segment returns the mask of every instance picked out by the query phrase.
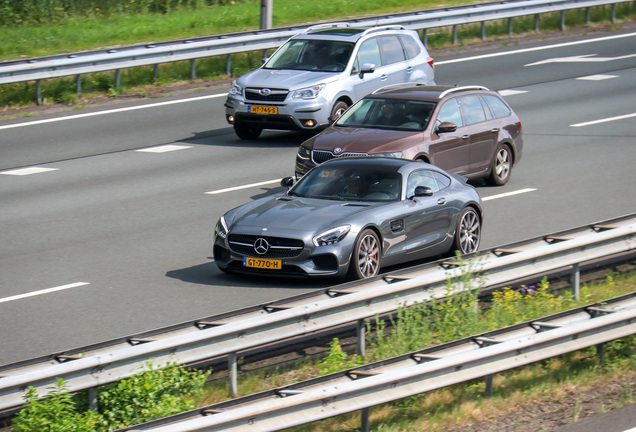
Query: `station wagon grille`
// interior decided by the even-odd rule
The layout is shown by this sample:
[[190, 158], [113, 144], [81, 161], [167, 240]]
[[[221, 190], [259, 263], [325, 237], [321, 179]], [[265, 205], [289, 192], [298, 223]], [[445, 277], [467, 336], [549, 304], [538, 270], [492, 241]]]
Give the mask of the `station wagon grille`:
[[337, 155], [330, 151], [316, 150], [312, 150], [312, 161], [317, 165], [318, 165], [331, 159], [343, 157], [362, 156], [366, 156], [369, 154], [363, 153], [354, 153], [350, 152], [342, 153]]
[[[263, 258], [292, 258], [300, 255], [304, 247], [304, 243], [302, 240], [276, 237], [252, 235], [230, 234], [228, 237], [229, 248], [236, 253], [245, 256]], [[268, 247], [266, 252], [262, 254], [256, 253], [256, 244], [259, 239], [266, 241]]]
[[285, 100], [288, 94], [288, 91], [283, 89], [273, 89], [251, 88], [245, 88], [245, 99], [249, 101], [276, 102], [281, 102]]

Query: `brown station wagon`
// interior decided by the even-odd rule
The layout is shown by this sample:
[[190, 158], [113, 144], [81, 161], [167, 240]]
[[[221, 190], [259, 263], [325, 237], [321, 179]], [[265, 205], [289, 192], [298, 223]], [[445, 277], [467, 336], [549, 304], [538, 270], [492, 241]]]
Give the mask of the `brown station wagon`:
[[364, 97], [347, 110], [338, 120], [322, 132], [301, 144], [296, 158], [295, 173], [298, 178], [317, 165], [332, 158], [351, 156], [385, 156], [424, 161], [471, 179], [484, 178], [492, 185], [503, 185], [509, 180], [512, 168], [521, 158], [523, 145], [521, 122], [512, 109], [497, 92], [481, 86], [466, 86], [460, 87], [405, 84], [386, 87]]

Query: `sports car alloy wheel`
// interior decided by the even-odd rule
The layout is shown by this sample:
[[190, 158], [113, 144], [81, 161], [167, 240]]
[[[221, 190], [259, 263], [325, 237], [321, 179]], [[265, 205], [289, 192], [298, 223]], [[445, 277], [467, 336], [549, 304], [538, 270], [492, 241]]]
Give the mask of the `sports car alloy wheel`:
[[380, 267], [380, 253], [379, 238], [373, 230], [368, 229], [363, 231], [356, 243], [355, 247], [353, 251], [351, 266], [351, 277], [358, 279], [366, 279], [377, 275]]
[[467, 254], [477, 252], [480, 243], [481, 231], [481, 224], [479, 214], [472, 208], [470, 207], [463, 210], [461, 214], [456, 235], [456, 248], [463, 254]]

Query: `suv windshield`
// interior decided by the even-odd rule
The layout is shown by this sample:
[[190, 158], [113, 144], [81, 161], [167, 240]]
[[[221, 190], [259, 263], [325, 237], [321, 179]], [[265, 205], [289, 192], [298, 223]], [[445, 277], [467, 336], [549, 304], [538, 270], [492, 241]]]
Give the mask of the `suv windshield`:
[[351, 54], [353, 47], [352, 43], [339, 41], [321, 40], [294, 39], [289, 41], [270, 58], [262, 68], [269, 69], [287, 69], [332, 72], [342, 72], [345, 68]]
[[436, 104], [432, 102], [422, 101], [374, 98], [362, 99], [347, 111], [335, 124], [341, 127], [356, 127], [390, 129], [394, 129], [414, 131], [423, 131], [427, 126], [429, 122], [431, 114]]

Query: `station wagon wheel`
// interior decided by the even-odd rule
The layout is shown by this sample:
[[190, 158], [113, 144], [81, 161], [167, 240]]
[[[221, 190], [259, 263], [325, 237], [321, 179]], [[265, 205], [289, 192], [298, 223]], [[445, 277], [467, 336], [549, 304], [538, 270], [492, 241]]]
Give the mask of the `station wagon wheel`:
[[329, 119], [331, 124], [332, 123], [339, 119], [342, 115], [348, 108], [349, 106], [346, 102], [342, 101], [337, 101], [334, 105], [332, 109], [331, 114]]
[[352, 279], [365, 279], [373, 277], [378, 274], [380, 266], [380, 240], [376, 233], [370, 229], [366, 229], [361, 233], [356, 242], [352, 253], [349, 271], [349, 274]]
[[262, 128], [259, 126], [250, 126], [238, 123], [234, 123], [234, 129], [236, 134], [240, 139], [245, 140], [254, 140], [258, 138], [262, 131]]
[[481, 221], [478, 213], [473, 207], [466, 207], [461, 213], [459, 218], [454, 241], [453, 250], [459, 250], [461, 254], [469, 254], [477, 252], [480, 243], [481, 235]]
[[500, 145], [497, 149], [493, 163], [490, 178], [490, 183], [497, 186], [501, 186], [507, 183], [511, 174], [512, 162], [512, 156], [509, 147], [506, 145]]

